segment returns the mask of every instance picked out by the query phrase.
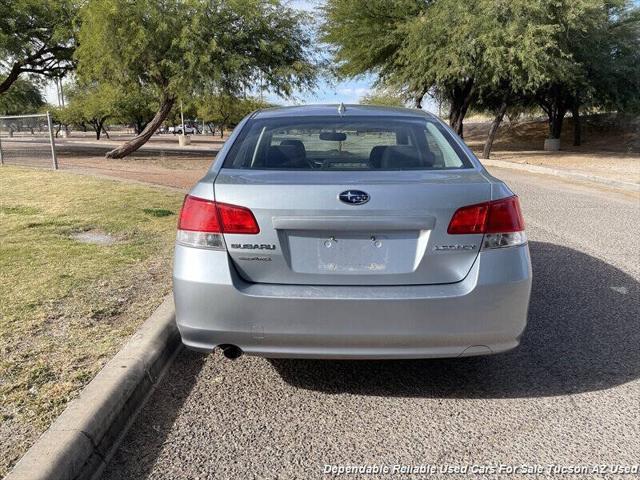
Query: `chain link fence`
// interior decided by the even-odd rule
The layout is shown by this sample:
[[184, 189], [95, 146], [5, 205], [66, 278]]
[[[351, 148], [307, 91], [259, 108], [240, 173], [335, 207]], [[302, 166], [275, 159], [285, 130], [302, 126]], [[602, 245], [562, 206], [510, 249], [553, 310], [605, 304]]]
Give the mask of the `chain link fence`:
[[50, 114], [46, 114], [7, 116], [0, 116], [0, 165], [18, 165], [58, 169], [53, 129]]

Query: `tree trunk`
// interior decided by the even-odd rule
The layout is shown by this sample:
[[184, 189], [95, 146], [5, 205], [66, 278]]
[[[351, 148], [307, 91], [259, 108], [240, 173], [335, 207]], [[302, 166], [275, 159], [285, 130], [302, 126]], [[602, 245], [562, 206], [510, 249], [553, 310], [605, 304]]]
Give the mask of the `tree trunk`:
[[486, 159], [490, 159], [490, 154], [495, 137], [498, 129], [502, 121], [507, 109], [508, 105], [505, 99], [500, 106], [498, 111], [491, 124], [486, 141], [485, 142], [481, 158]]
[[100, 127], [102, 131], [109, 140], [110, 138], [109, 134], [108, 132], [104, 126], [104, 121], [105, 123], [106, 119], [101, 122]]
[[451, 95], [451, 101], [449, 117], [449, 124], [460, 137], [463, 138], [463, 121], [466, 114], [472, 98], [474, 87], [474, 79], [467, 79], [464, 84], [455, 86], [450, 93]]
[[422, 101], [428, 90], [429, 89], [423, 89], [423, 90], [416, 93], [414, 97], [414, 104], [415, 108], [420, 109], [422, 109]]
[[107, 158], [123, 158], [138, 149], [148, 141], [162, 124], [170, 112], [175, 102], [175, 97], [173, 96], [165, 95], [158, 111], [142, 132], [129, 141], [117, 148], [108, 152], [105, 156]]
[[17, 61], [13, 66], [6, 78], [0, 83], [0, 94], [1, 94], [8, 90], [11, 86], [18, 78], [21, 72], [21, 64]]
[[96, 140], [100, 140], [100, 135], [102, 132], [102, 126], [98, 120], [92, 120], [91, 123], [91, 127], [93, 127], [93, 131], [96, 132]]
[[554, 108], [549, 119], [550, 123], [550, 138], [559, 139], [561, 135], [562, 128], [564, 117], [566, 113], [566, 109], [562, 108]]
[[571, 108], [573, 120], [574, 134], [574, 139], [573, 146], [581, 146], [581, 120], [579, 110], [579, 102], [575, 101], [572, 105], [572, 110]]
[[549, 138], [554, 139], [559, 139], [561, 134], [564, 117], [567, 111], [568, 103], [564, 94], [564, 93], [556, 89], [545, 99], [543, 96], [538, 102], [548, 116], [549, 134]]
[[135, 132], [136, 134], [140, 134], [143, 131], [147, 124], [143, 119], [138, 119], [135, 123]]

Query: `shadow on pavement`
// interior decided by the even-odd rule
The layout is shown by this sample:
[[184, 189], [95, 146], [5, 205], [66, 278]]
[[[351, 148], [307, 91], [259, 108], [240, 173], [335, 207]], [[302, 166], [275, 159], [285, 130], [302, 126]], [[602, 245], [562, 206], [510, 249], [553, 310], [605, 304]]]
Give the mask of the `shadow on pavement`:
[[576, 250], [548, 243], [530, 242], [534, 278], [528, 326], [520, 347], [510, 352], [494, 356], [453, 359], [399, 361], [351, 361], [271, 360], [272, 365], [286, 382], [296, 387], [323, 392], [405, 397], [503, 398], [550, 396], [606, 389], [637, 379], [640, 375], [640, 284], [632, 277], [607, 263]]
[[[147, 477], [166, 442], [169, 433], [176, 419], [180, 414], [183, 405], [197, 381], [206, 356], [199, 353], [183, 349], [178, 355], [160, 383], [160, 387], [156, 389], [129, 430], [136, 432], [136, 439], [132, 443], [128, 434], [109, 463], [103, 475], [102, 480], [129, 480], [133, 478], [147, 478]], [[138, 447], [144, 445], [143, 449]]]

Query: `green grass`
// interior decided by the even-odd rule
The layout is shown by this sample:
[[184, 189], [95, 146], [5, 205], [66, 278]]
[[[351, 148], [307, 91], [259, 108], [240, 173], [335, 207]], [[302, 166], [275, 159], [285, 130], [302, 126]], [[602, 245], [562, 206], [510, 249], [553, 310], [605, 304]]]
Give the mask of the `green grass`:
[[[17, 459], [118, 349], [170, 290], [170, 267], [176, 220], [183, 196], [178, 192], [58, 172], [2, 167], [0, 173], [0, 390], [1, 399], [0, 449], [4, 452], [0, 461], [0, 478]], [[117, 241], [109, 246], [81, 243], [70, 236], [90, 229], [109, 234]]]

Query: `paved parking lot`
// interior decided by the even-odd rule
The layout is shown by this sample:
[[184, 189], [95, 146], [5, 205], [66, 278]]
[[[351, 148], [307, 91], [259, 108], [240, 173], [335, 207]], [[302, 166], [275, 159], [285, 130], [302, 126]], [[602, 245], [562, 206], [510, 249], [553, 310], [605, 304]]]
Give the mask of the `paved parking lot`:
[[244, 356], [235, 362], [183, 351], [136, 421], [106, 471], [104, 479], [163, 478], [322, 478], [325, 464], [551, 464], [636, 464], [640, 462], [640, 245], [640, 203], [637, 197], [609, 190], [575, 185], [548, 177], [495, 169], [493, 173], [509, 182], [521, 198], [528, 226], [534, 273], [534, 283], [529, 325], [520, 348], [498, 356], [445, 360], [375, 362], [266, 360]]

